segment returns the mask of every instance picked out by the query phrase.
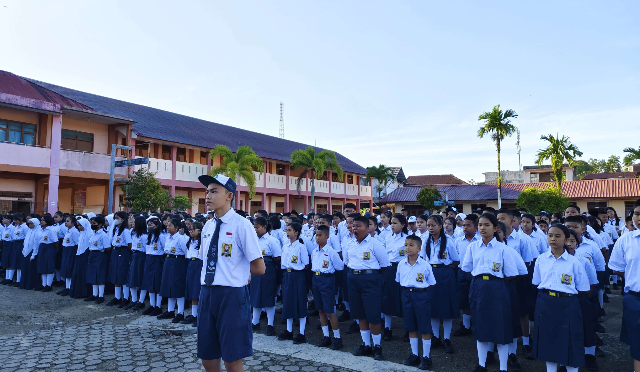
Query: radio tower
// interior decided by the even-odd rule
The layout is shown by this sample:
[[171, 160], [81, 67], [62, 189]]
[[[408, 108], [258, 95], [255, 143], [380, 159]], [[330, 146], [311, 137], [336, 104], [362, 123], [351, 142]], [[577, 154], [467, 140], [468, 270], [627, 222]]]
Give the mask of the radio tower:
[[520, 136], [520, 131], [521, 130], [517, 129], [517, 143], [516, 141], [517, 150], [519, 161], [519, 171], [522, 171], [521, 162], [521, 155]]
[[280, 112], [279, 131], [279, 138], [284, 139], [284, 128], [283, 111], [284, 103], [282, 102], [280, 102]]

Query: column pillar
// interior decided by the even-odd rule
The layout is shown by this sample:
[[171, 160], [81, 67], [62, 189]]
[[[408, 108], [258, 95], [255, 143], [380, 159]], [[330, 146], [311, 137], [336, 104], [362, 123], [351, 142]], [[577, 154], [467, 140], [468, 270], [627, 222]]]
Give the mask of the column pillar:
[[236, 191], [235, 200], [235, 210], [240, 209], [240, 191]]
[[309, 213], [309, 197], [308, 195], [304, 195], [304, 213], [305, 215]]
[[177, 169], [177, 163], [176, 165], [177, 157], [177, 146], [172, 146], [171, 153], [172, 166], [171, 189], [170, 193], [172, 197], [175, 197], [175, 193], [176, 189], [175, 185]]
[[[132, 138], [130, 138], [129, 141], [131, 147], [131, 151], [129, 153], [129, 159], [133, 159], [136, 157], [135, 152], [136, 140]], [[130, 174], [134, 172], [135, 171], [135, 167], [127, 167], [128, 169], [128, 174]], [[131, 130], [129, 125], [129, 131]]]
[[328, 171], [329, 188], [329, 193], [331, 194], [333, 190], [332, 189], [332, 176], [333, 172], [332, 171]]
[[356, 202], [356, 213], [360, 213], [360, 199], [358, 198]]
[[250, 214], [250, 203], [248, 191], [246, 195], [245, 193], [245, 204], [244, 208], [247, 213]]
[[[188, 210], [187, 213], [191, 215], [193, 215], [193, 200], [191, 206]], [[190, 188], [188, 191], [188, 198], [191, 199], [192, 199], [193, 195], [192, 196], [192, 191]]]
[[61, 127], [62, 115], [52, 115], [52, 122], [51, 138], [50, 151], [50, 170], [48, 188], [48, 205], [46, 211], [52, 214], [58, 210], [58, 199], [59, 177], [61, 142]]
[[330, 195], [328, 199], [328, 204], [327, 208], [328, 214], [332, 214], [333, 213], [332, 208], [332, 199]]
[[286, 193], [285, 192], [284, 199], [284, 211], [285, 213], [290, 212], [289, 199], [289, 195]]
[[265, 191], [263, 194], [262, 192], [262, 197], [261, 208], [269, 213], [269, 209], [267, 207], [267, 194]]

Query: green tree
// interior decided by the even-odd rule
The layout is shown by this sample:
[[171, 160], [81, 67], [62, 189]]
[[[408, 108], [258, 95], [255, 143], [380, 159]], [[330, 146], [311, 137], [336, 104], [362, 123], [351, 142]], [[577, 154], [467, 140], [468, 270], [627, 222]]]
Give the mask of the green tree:
[[586, 161], [582, 160], [578, 160], [575, 162], [575, 166], [577, 178], [579, 181], [587, 175], [595, 173], [595, 169], [593, 165]]
[[343, 181], [343, 167], [338, 162], [335, 152], [324, 150], [316, 153], [315, 149], [311, 145], [304, 149], [298, 149], [291, 153], [290, 158], [290, 165], [292, 169], [303, 169], [302, 173], [298, 177], [296, 183], [298, 194], [300, 194], [302, 181], [310, 174], [311, 186], [311, 212], [314, 212], [315, 202], [315, 179], [321, 180], [326, 169], [337, 173], [339, 181]]
[[135, 212], [154, 212], [165, 209], [170, 199], [170, 195], [162, 186], [159, 181], [155, 178], [155, 174], [147, 168], [142, 168], [129, 175], [126, 183], [121, 188], [123, 192], [124, 202], [124, 206]]
[[221, 166], [211, 166], [210, 175], [222, 174], [233, 179], [238, 183], [240, 177], [247, 183], [249, 191], [249, 200], [255, 196], [255, 187], [256, 181], [253, 171], [263, 172], [263, 160], [254, 152], [250, 146], [240, 146], [234, 154], [227, 146], [222, 145], [218, 145], [210, 151], [210, 157], [213, 161], [217, 155], [221, 155]]
[[379, 200], [381, 197], [381, 193], [394, 178], [394, 175], [391, 168], [381, 164], [377, 168], [376, 166], [366, 167], [366, 178], [368, 182], [371, 182], [371, 178], [375, 178], [378, 182], [375, 188], [379, 195]]
[[171, 198], [169, 202], [170, 205], [172, 210], [177, 211], [185, 211], [191, 208], [193, 204], [193, 200], [183, 195], [182, 195]]
[[607, 173], [621, 172], [622, 170], [621, 164], [619, 156], [611, 155], [605, 162], [605, 167], [604, 172]]
[[635, 161], [640, 160], [640, 147], [637, 148], [639, 149], [630, 148], [632, 147], [628, 147], [623, 150], [628, 155], [625, 155], [624, 160], [624, 164], [625, 166], [629, 166], [633, 165]]
[[563, 194], [559, 188], [555, 187], [544, 189], [532, 187], [525, 189], [521, 192], [516, 200], [516, 204], [517, 208], [526, 208], [531, 214], [538, 215], [541, 211], [545, 211], [551, 213], [561, 212], [567, 208], [569, 204], [568, 198]]
[[435, 210], [439, 209], [435, 204], [436, 201], [442, 201], [442, 196], [438, 189], [425, 187], [421, 189], [417, 195], [417, 202], [428, 210], [430, 214]]
[[478, 131], [478, 137], [483, 138], [489, 134], [496, 145], [498, 164], [498, 177], [497, 181], [498, 191], [498, 206], [501, 207], [501, 168], [500, 164], [501, 142], [507, 137], [511, 136], [516, 131], [516, 127], [511, 124], [511, 119], [518, 116], [514, 110], [510, 109], [503, 112], [500, 108], [500, 105], [496, 105], [490, 112], [485, 112], [479, 116], [478, 120], [484, 120], [484, 124]]
[[551, 160], [551, 166], [553, 170], [553, 174], [558, 188], [561, 189], [561, 185], [564, 178], [563, 170], [563, 166], [566, 160], [569, 166], [575, 166], [575, 159], [584, 154], [575, 145], [570, 142], [569, 137], [565, 137], [564, 134], [561, 139], [558, 135], [554, 136], [550, 134], [541, 136], [540, 139], [549, 142], [548, 146], [544, 149], [539, 150], [536, 156], [536, 164], [540, 167], [545, 160]]

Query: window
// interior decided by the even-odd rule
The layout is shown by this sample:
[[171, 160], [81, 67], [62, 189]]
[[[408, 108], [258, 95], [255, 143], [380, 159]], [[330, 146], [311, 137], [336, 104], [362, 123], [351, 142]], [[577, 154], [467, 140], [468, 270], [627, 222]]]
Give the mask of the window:
[[338, 175], [336, 172], [332, 172], [332, 182], [339, 182]]
[[150, 144], [145, 142], [136, 142], [135, 152], [135, 156], [140, 157], [148, 157], [149, 155], [149, 148]]
[[624, 222], [625, 217], [631, 214], [633, 210], [634, 201], [625, 201], [625, 206], [624, 215], [621, 215], [618, 211], [618, 217], [622, 219]]
[[476, 211], [482, 212], [483, 209], [486, 208], [486, 204], [471, 204], [472, 212], [478, 212]]
[[207, 159], [209, 155], [209, 153], [205, 151], [200, 151], [200, 164], [207, 164]]
[[285, 175], [285, 165], [283, 164], [276, 164], [276, 175]]
[[354, 176], [352, 175], [347, 175], [347, 183], [350, 184], [354, 184]]
[[186, 162], [186, 148], [182, 148], [178, 147], [177, 150], [176, 161], [185, 162]]
[[68, 150], [88, 152], [93, 152], [94, 137], [93, 133], [88, 133], [63, 129], [61, 135], [61, 148]]
[[607, 202], [587, 202], [587, 209], [590, 214], [596, 216], [600, 210], [604, 211], [607, 207]]
[[338, 212], [342, 212], [342, 207], [344, 206], [340, 205], [332, 205], [332, 211], [333, 213]]
[[9, 122], [4, 120], [0, 120], [0, 142], [7, 142], [34, 146], [37, 126], [34, 124], [30, 124], [15, 122]]
[[275, 213], [284, 213], [284, 202], [276, 202], [276, 209]]
[[171, 146], [163, 145], [162, 146], [162, 159], [165, 160], [171, 160]]
[[324, 214], [328, 213], [327, 208], [327, 204], [316, 204], [317, 208], [316, 213], [323, 214]]

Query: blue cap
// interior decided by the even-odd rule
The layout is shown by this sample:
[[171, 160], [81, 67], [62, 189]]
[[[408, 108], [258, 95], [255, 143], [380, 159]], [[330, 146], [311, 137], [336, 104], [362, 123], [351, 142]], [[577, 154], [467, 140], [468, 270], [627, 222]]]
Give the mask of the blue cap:
[[225, 176], [221, 174], [218, 174], [213, 177], [208, 175], [202, 175], [198, 177], [199, 181], [206, 187], [212, 182], [220, 185], [224, 187], [228, 191], [235, 195], [236, 191], [236, 186], [237, 186], [235, 182], [232, 178]]

